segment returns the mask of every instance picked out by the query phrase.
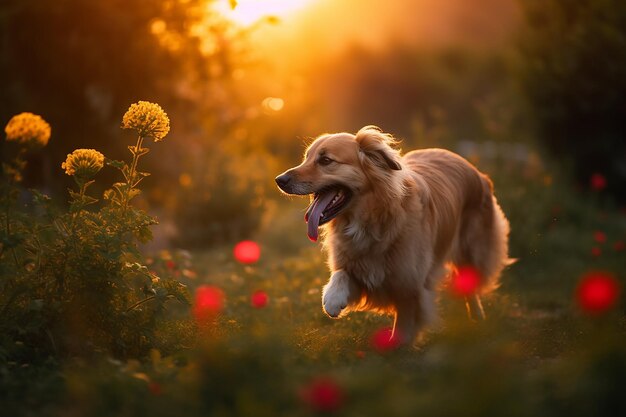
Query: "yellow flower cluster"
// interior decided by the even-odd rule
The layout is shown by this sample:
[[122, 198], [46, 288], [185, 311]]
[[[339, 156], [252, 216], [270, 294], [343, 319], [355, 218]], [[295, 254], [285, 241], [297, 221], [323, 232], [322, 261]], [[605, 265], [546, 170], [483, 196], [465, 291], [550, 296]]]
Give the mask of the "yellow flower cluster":
[[61, 168], [64, 169], [67, 175], [74, 176], [81, 179], [90, 179], [104, 167], [104, 155], [101, 153], [93, 149], [76, 149], [70, 154], [68, 154], [66, 161], [62, 163]]
[[49, 124], [40, 116], [29, 112], [26, 112], [13, 116], [5, 127], [6, 140], [15, 142], [21, 145], [35, 149], [45, 146], [48, 142], [51, 134], [51, 129]]
[[138, 133], [140, 137], [145, 138], [149, 137], [153, 138], [155, 142], [161, 141], [168, 133], [170, 129], [170, 125], [168, 116], [158, 104], [152, 103], [145, 101], [139, 101], [138, 103], [132, 104], [123, 117], [122, 128], [129, 129], [135, 129]]

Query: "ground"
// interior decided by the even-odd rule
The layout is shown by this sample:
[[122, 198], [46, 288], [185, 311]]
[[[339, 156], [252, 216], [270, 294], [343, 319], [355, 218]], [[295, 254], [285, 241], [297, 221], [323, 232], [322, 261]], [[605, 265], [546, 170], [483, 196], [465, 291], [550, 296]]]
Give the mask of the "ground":
[[[377, 332], [392, 325], [392, 317], [357, 312], [336, 321], [327, 317], [321, 309], [321, 288], [329, 275], [319, 246], [306, 242], [303, 223], [290, 221], [302, 214], [291, 206], [275, 228], [260, 238], [261, 256], [257, 262], [245, 265], [235, 260], [232, 245], [191, 253], [165, 250], [154, 257], [187, 284], [192, 295], [201, 286], [217, 287], [224, 296], [223, 303], [207, 321], [197, 324], [189, 318], [194, 310], [173, 301], [169, 311], [179, 321], [161, 328], [162, 350], [153, 350], [145, 360], [116, 360], [105, 356], [35, 364], [13, 364], [3, 369], [4, 401], [15, 415], [46, 414], [105, 415], [309, 415], [328, 411], [340, 415], [579, 415], [624, 409], [625, 403], [617, 391], [626, 365], [626, 350], [623, 345], [625, 326], [623, 303], [599, 315], [583, 311], [575, 290], [586, 270], [620, 270], [624, 252], [610, 243], [624, 223], [620, 213], [605, 214], [605, 221], [618, 225], [602, 243], [591, 226], [565, 220], [558, 228], [550, 227], [536, 243], [536, 251], [519, 257], [519, 261], [504, 272], [501, 289], [484, 300], [488, 320], [472, 323], [467, 317], [463, 300], [442, 289], [440, 302], [442, 322], [428, 332], [416, 348], [402, 349], [380, 342]], [[605, 251], [600, 259], [588, 250], [599, 245]], [[268, 295], [254, 300], [250, 297], [259, 290]]]

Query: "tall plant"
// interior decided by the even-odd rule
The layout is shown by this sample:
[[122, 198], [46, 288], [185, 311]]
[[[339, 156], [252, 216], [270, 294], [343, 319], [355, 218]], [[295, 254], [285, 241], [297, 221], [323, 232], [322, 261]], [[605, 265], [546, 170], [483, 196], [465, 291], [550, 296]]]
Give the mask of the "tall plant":
[[[40, 117], [32, 115], [17, 128], [14, 119], [7, 125], [7, 141], [22, 144], [13, 158], [3, 162], [2, 225], [0, 231], [2, 245], [0, 249], [0, 338], [0, 354], [11, 358], [26, 351], [58, 356], [102, 352], [122, 357], [139, 356], [158, 345], [157, 325], [164, 317], [165, 302], [173, 298], [187, 304], [186, 288], [174, 279], [159, 277], [147, 267], [137, 244], [151, 240], [151, 226], [157, 224], [157, 220], [131, 204], [131, 200], [140, 193], [139, 184], [149, 173], [138, 170], [140, 158], [149, 152], [144, 145], [147, 139], [162, 140], [169, 131], [169, 119], [159, 105], [141, 101], [132, 105], [124, 116], [122, 127], [133, 129], [139, 134], [136, 144], [129, 147], [131, 158], [129, 162], [109, 160], [96, 149], [78, 149], [69, 154], [60, 167], [75, 180], [77, 189], [69, 191], [70, 198], [68, 210], [56, 210], [49, 197], [37, 191], [32, 191], [33, 201], [25, 207], [18, 205], [18, 196], [25, 193], [18, 183], [25, 165], [21, 157], [26, 145], [47, 143], [50, 128]], [[105, 192], [103, 202], [88, 193], [88, 189], [105, 164], [121, 171], [123, 179]], [[34, 139], [15, 139], [17, 131]]]

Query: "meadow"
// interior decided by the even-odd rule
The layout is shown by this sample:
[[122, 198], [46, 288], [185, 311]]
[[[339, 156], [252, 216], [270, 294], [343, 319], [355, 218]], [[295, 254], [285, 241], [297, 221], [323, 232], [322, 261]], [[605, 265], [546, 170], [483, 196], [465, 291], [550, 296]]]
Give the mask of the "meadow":
[[[623, 110], [626, 106], [626, 7], [620, 0], [475, 0], [433, 0], [381, 2], [374, 0], [68, 0], [8, 1], [0, 3], [0, 121], [4, 129], [0, 146], [0, 416], [316, 416], [626, 416], [623, 378], [626, 373], [626, 230]], [[299, 163], [304, 147], [319, 133], [357, 130], [371, 123], [396, 136], [403, 150], [438, 147], [457, 152], [493, 179], [496, 196], [511, 224], [510, 256], [518, 260], [504, 270], [499, 290], [483, 298], [486, 321], [468, 319], [464, 295], [455, 290], [454, 275], [440, 287], [440, 321], [412, 347], [399, 347], [389, 336], [393, 317], [355, 312], [336, 321], [324, 315], [320, 294], [329, 274], [322, 246], [308, 241], [303, 217], [308, 198], [285, 197], [276, 187], [273, 177]]]
[[[328, 319], [320, 307], [321, 289], [328, 275], [321, 248], [307, 241], [302, 217], [304, 200], [275, 200], [254, 240], [205, 250], [164, 250], [146, 255], [135, 243], [148, 240], [146, 214], [130, 206], [128, 197], [139, 184], [130, 167], [140, 167], [134, 156], [147, 153], [140, 139], [136, 147], [130, 146], [134, 164], [107, 160], [108, 166], [121, 169], [128, 182], [114, 184], [117, 196], [105, 192], [103, 207], [86, 211], [86, 183], [105, 163], [89, 153], [80, 160], [68, 158], [63, 168], [74, 176], [81, 192], [72, 192], [68, 214], [55, 214], [53, 226], [69, 219], [72, 231], [53, 236], [50, 244], [60, 246], [61, 256], [87, 265], [87, 269], [66, 269], [66, 283], [55, 282], [56, 276], [46, 277], [46, 264], [55, 264], [56, 250], [33, 250], [32, 236], [51, 239], [44, 220], [10, 219], [12, 234], [3, 243], [3, 268], [7, 291], [34, 283], [42, 288], [14, 292], [3, 298], [4, 330], [1, 374], [3, 415], [314, 415], [324, 413], [343, 415], [619, 415], [626, 407], [619, 385], [626, 366], [624, 303], [616, 277], [623, 272], [626, 216], [598, 197], [592, 183], [587, 191], [570, 190], [545, 169], [484, 162], [495, 181], [498, 198], [512, 223], [511, 254], [519, 260], [505, 271], [499, 291], [484, 300], [488, 320], [478, 323], [467, 318], [463, 299], [445, 287], [441, 289], [441, 323], [412, 348], [399, 348], [389, 340], [390, 317], [357, 312], [339, 320]], [[101, 233], [107, 222], [124, 224], [133, 234]], [[149, 112], [147, 121], [139, 118], [139, 127], [125, 117], [124, 124], [148, 136], [156, 133], [141, 131], [142, 123], [152, 126]], [[107, 267], [108, 275], [90, 276], [90, 268]], [[600, 289], [583, 289], [590, 281], [600, 281]], [[104, 312], [119, 322], [114, 327], [101, 316]], [[9, 250], [21, 260], [13, 270]], [[100, 328], [96, 330], [65, 322], [70, 320]], [[146, 272], [151, 288], [136, 276]], [[87, 254], [72, 247], [89, 245]], [[18, 232], [22, 234], [19, 242], [9, 243]], [[111, 238], [104, 249], [97, 244]], [[112, 281], [117, 269], [121, 281]]]

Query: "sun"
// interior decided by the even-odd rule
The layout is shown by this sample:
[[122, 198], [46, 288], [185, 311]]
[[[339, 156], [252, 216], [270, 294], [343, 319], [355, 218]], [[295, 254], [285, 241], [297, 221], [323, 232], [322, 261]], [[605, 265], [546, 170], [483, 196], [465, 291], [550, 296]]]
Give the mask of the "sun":
[[[238, 0], [234, 2], [231, 0], [220, 0], [215, 3], [215, 8], [221, 13], [231, 20], [245, 26], [249, 26], [266, 17], [272, 16], [280, 18], [284, 18], [293, 13], [303, 8], [314, 0]], [[234, 8], [230, 5], [237, 4]]]

